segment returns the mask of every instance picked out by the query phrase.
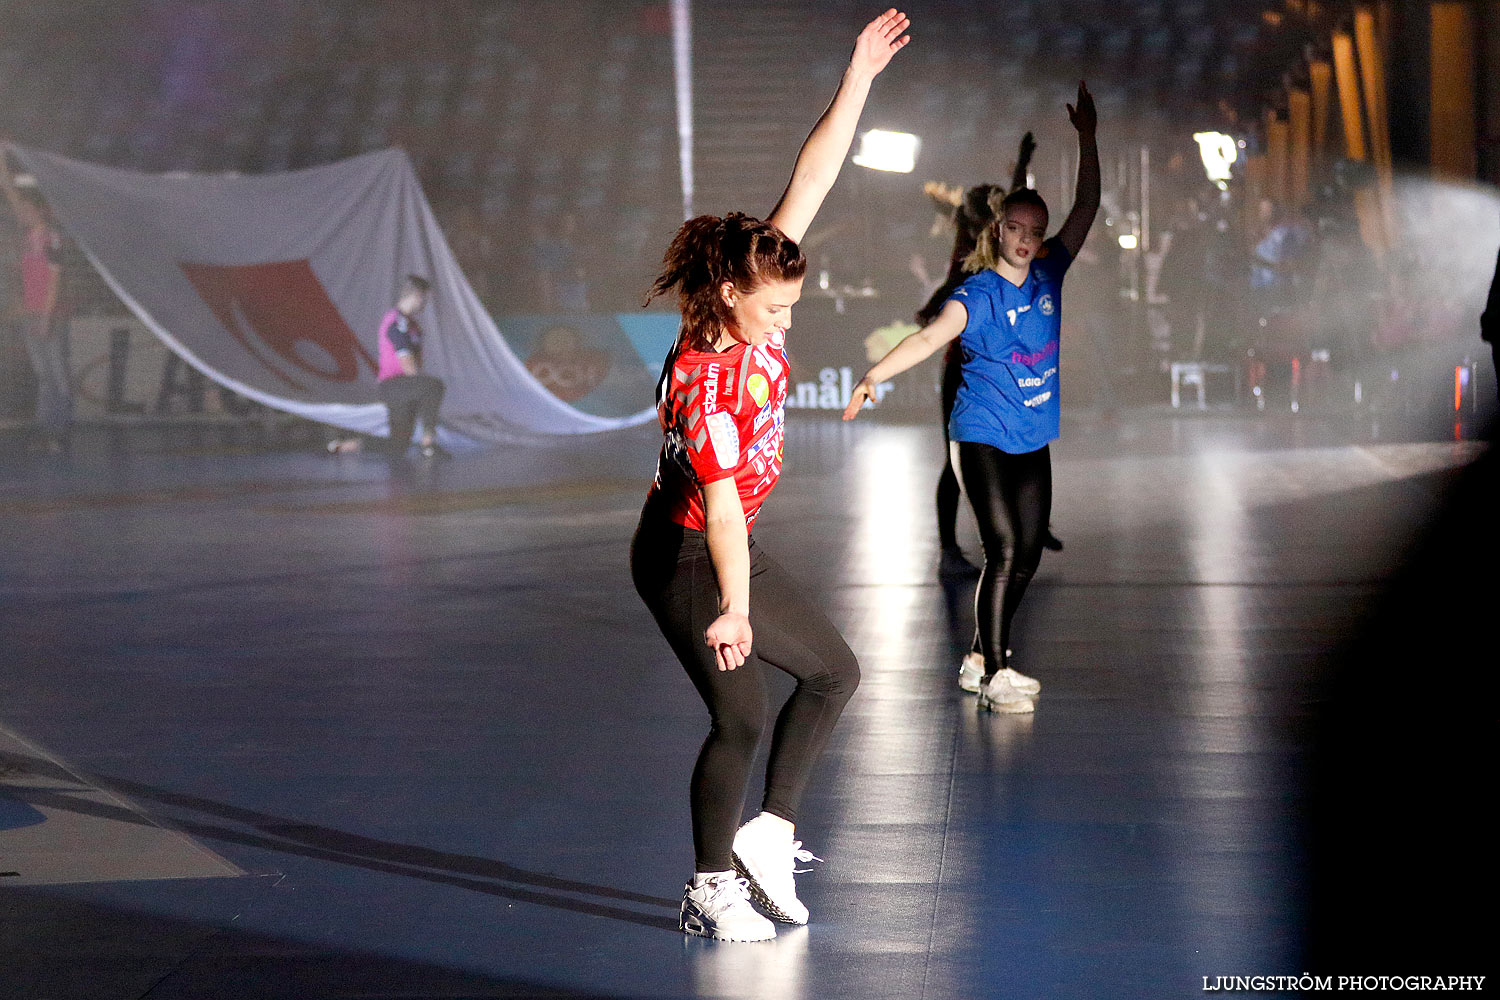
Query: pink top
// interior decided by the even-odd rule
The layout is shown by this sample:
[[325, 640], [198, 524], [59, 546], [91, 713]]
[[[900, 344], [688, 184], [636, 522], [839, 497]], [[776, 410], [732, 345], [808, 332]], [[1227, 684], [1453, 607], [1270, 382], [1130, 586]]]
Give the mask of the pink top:
[[29, 230], [26, 236], [25, 248], [20, 261], [22, 276], [24, 311], [31, 314], [41, 314], [47, 310], [49, 295], [60, 271], [54, 259], [60, 247], [60, 238], [55, 231], [45, 226], [38, 226]]
[[408, 351], [419, 360], [422, 343], [422, 332], [415, 320], [402, 314], [399, 310], [392, 308], [383, 317], [379, 332], [379, 352], [378, 381], [406, 375], [399, 362], [398, 351]]

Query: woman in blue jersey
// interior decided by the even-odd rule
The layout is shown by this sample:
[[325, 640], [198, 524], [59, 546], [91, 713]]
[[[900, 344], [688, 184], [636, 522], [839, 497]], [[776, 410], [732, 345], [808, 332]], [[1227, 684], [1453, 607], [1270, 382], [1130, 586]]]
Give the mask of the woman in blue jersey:
[[[967, 189], [952, 188], [937, 182], [929, 182], [923, 189], [945, 214], [950, 214], [955, 233], [947, 275], [915, 316], [918, 326], [925, 326], [937, 317], [942, 307], [968, 275], [965, 264], [977, 245], [980, 234], [996, 219], [991, 199], [998, 191], [1001, 195], [1028, 187], [1029, 165], [1036, 147], [1032, 133], [1028, 131], [1022, 138], [1009, 187], [1002, 191], [996, 184], [983, 183]], [[941, 574], [977, 572], [964, 556], [957, 539], [957, 517], [960, 489], [947, 434], [949, 422], [961, 376], [961, 356], [957, 342], [950, 342], [944, 353], [940, 382], [941, 424], [944, 436], [943, 464], [936, 490], [936, 511], [941, 555], [940, 570]], [[1048, 528], [1043, 548], [1061, 552], [1063, 544]], [[978, 657], [979, 646], [976, 638], [973, 656]]]
[[993, 198], [995, 220], [983, 230], [966, 266], [973, 273], [943, 305], [935, 320], [894, 347], [854, 388], [843, 419], [852, 419], [866, 400], [874, 400], [874, 386], [914, 366], [958, 338], [962, 373], [948, 427], [959, 474], [979, 524], [986, 561], [976, 596], [976, 619], [982, 657], [966, 657], [960, 669], [960, 687], [978, 691], [981, 706], [998, 712], [1031, 713], [1041, 684], [1009, 667], [1010, 623], [1038, 564], [1046, 536], [1052, 493], [1049, 443], [1058, 437], [1060, 417], [1058, 385], [1061, 288], [1066, 270], [1083, 244], [1100, 204], [1100, 177], [1093, 98], [1080, 82], [1076, 104], [1067, 109], [1078, 136], [1080, 154], [1076, 201], [1058, 235], [1044, 240], [1049, 215], [1043, 198], [1027, 188]]
[[[1036, 144], [1030, 131], [1022, 139], [1009, 188], [1002, 192], [998, 185], [985, 183], [963, 190], [931, 182], [926, 188], [928, 195], [950, 211], [955, 234], [947, 275], [915, 316], [918, 326], [925, 326], [935, 320], [942, 307], [968, 275], [964, 265], [977, 245], [980, 233], [995, 220], [989, 198], [998, 192], [1002, 194], [1026, 187], [1030, 162]], [[950, 342], [944, 354], [940, 386], [941, 420], [944, 436], [943, 466], [936, 489], [936, 510], [943, 572], [972, 570], [958, 543], [956, 527], [960, 488], [950, 452], [947, 429], [961, 376], [960, 354], [956, 343]]]

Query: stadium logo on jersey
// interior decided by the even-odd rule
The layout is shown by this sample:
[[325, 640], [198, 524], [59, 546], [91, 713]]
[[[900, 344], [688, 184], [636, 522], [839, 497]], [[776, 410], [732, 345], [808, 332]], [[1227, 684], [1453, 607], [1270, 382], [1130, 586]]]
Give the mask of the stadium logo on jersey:
[[705, 394], [703, 408], [705, 413], [710, 414], [714, 413], [718, 407], [718, 402], [720, 371], [720, 366], [715, 363], [708, 366], [705, 382]]
[[751, 374], [747, 382], [747, 390], [757, 406], [765, 406], [769, 398], [769, 384], [765, 376], [759, 373]]
[[1051, 316], [1055, 309], [1052, 297], [1049, 293], [1044, 295], [1039, 299], [1038, 307], [1041, 313], [1046, 316]]
[[724, 412], [713, 412], [706, 417], [706, 423], [716, 459], [721, 469], [732, 469], [737, 466], [739, 459], [739, 437], [732, 416]]

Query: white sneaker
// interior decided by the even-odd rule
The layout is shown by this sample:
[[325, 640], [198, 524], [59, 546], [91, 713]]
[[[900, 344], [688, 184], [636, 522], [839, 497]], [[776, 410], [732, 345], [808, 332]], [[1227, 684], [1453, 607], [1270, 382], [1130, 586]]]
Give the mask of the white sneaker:
[[732, 871], [708, 875], [698, 886], [687, 882], [680, 912], [680, 928], [684, 933], [726, 941], [763, 941], [773, 939], [776, 933], [774, 924], [756, 911], [751, 904], [746, 880], [735, 876]]
[[1041, 688], [1040, 682], [1033, 678], [1020, 673], [1012, 668], [1006, 667], [996, 673], [1005, 676], [1010, 683], [1012, 687], [1031, 698], [1035, 698], [1039, 695]]
[[1032, 713], [1036, 710], [1033, 700], [1013, 685], [1003, 670], [992, 677], [979, 692], [978, 703], [980, 708], [999, 713], [1016, 714]]
[[800, 925], [808, 923], [809, 912], [796, 895], [794, 874], [808, 870], [795, 868], [795, 862], [821, 861], [777, 825], [776, 820], [763, 814], [743, 825], [737, 833], [733, 845], [733, 860], [737, 871], [745, 877], [752, 898], [774, 919], [781, 922]]
[[[984, 666], [982, 654], [970, 651], [961, 662], [959, 673], [959, 685], [962, 690], [969, 692], [978, 692], [984, 685]], [[1012, 686], [1022, 693], [1034, 698], [1039, 695], [1041, 688], [1040, 682], [1011, 668], [1007, 667], [997, 672], [1006, 676]], [[1013, 654], [1007, 651], [1008, 657]]]
[[959, 687], [964, 691], [972, 693], [980, 691], [983, 685], [984, 667], [982, 654], [975, 652], [969, 652], [961, 662], [959, 672]]

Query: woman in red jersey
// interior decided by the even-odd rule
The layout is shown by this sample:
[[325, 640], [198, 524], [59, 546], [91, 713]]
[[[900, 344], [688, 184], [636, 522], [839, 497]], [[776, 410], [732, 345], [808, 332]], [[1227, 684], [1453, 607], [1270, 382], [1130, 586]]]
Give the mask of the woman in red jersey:
[[[798, 245], [838, 174], [874, 78], [906, 42], [907, 16], [891, 8], [860, 33], [836, 95], [801, 148], [788, 187], [766, 221], [736, 214], [698, 217], [684, 224], [670, 245], [648, 299], [676, 290], [682, 317], [681, 331], [658, 384], [659, 412], [666, 439], [630, 554], [635, 585], [710, 711], [711, 727], [697, 760], [690, 787], [696, 870], [684, 893], [680, 925], [686, 933], [727, 940], [764, 940], [775, 936], [774, 925], [751, 906], [752, 896], [773, 919], [803, 925], [809, 914], [795, 893], [794, 864], [813, 859], [794, 837], [797, 807], [812, 766], [858, 681], [858, 663], [833, 625], [750, 536], [749, 528], [780, 473], [787, 376], [785, 338], [807, 265]], [[751, 764], [766, 723], [766, 669], [782, 669], [796, 678], [797, 686], [775, 720], [761, 814], [739, 828]]]

